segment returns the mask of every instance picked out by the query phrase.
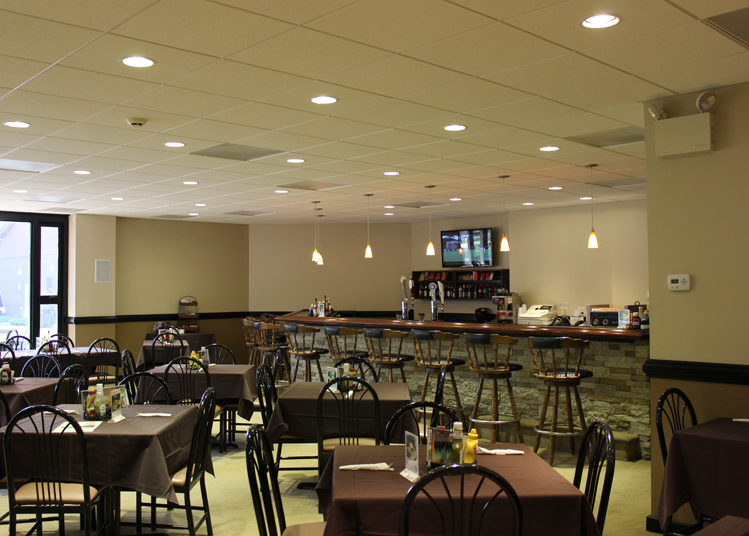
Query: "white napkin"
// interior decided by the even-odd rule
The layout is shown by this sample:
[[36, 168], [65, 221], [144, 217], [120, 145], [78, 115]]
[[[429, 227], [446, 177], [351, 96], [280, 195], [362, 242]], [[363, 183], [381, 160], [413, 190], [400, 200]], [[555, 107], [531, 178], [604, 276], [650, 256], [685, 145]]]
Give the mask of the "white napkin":
[[60, 409], [69, 415], [71, 415], [76, 416], [74, 415], [79, 415], [79, 413], [77, 410], [73, 409], [69, 409], [57, 408]]
[[142, 417], [171, 417], [172, 415], [173, 414], [165, 413], [139, 413], [135, 416]]
[[731, 419], [735, 422], [749, 422], [749, 418], [733, 418], [735, 419]]
[[390, 467], [387, 463], [381, 462], [383, 463], [358, 464], [344, 465], [339, 467], [340, 470], [359, 470], [382, 471], [393, 471], [392, 467]]
[[23, 380], [25, 378], [23, 377], [14, 377], [14, 382], [18, 382]]
[[483, 447], [479, 446], [478, 451], [479, 454], [504, 455], [523, 455], [524, 451], [520, 450], [508, 449], [487, 449]]

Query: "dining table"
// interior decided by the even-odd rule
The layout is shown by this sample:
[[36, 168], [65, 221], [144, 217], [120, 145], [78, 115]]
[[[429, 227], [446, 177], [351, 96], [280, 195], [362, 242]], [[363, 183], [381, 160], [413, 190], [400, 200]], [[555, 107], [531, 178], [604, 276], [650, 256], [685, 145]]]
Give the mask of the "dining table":
[[[20, 410], [32, 405], [45, 404], [52, 404], [54, 392], [59, 378], [16, 378], [13, 384], [0, 385], [0, 389], [8, 404], [11, 415], [15, 415]], [[0, 421], [0, 425], [5, 426], [7, 423], [3, 414]]]
[[143, 371], [155, 365], [162, 365], [167, 363], [173, 359], [182, 356], [189, 356], [192, 350], [189, 344], [184, 341], [176, 341], [171, 344], [163, 344], [162, 342], [151, 340], [145, 340], [142, 346], [136, 361], [136, 370]]
[[[268, 424], [267, 436], [271, 442], [277, 442], [283, 436], [291, 436], [298, 439], [316, 442], [318, 433], [317, 422], [317, 402], [320, 391], [327, 383], [298, 381], [293, 383], [279, 396]], [[380, 437], [383, 437], [386, 424], [392, 415], [406, 404], [411, 402], [411, 396], [407, 383], [374, 382], [369, 384], [374, 390], [379, 400], [380, 408]], [[374, 402], [371, 396], [364, 394], [359, 411], [359, 428], [361, 435], [374, 436]], [[323, 432], [326, 437], [334, 437], [338, 432], [338, 424], [335, 399], [328, 397], [323, 401]]]
[[[89, 349], [88, 345], [81, 347], [70, 347], [70, 354], [63, 352], [57, 355], [52, 355], [59, 361], [61, 372], [70, 365], [75, 364], [87, 365], [87, 360]], [[98, 350], [96, 353], [96, 364], [102, 364], [112, 366], [120, 366], [120, 356], [115, 350]], [[15, 351], [15, 358], [13, 368], [16, 375], [19, 376], [26, 362], [33, 357], [37, 355], [37, 350], [30, 349]]]
[[694, 536], [749, 536], [749, 519], [733, 516], [727, 516], [694, 533]]
[[[373, 446], [342, 445], [337, 446], [316, 487], [321, 509], [326, 522], [324, 536], [355, 534], [359, 536], [397, 536], [399, 532], [399, 518], [404, 500], [412, 482], [399, 474], [405, 467], [405, 447], [401, 445]], [[481, 444], [487, 448], [522, 450], [522, 455], [500, 455], [478, 454], [477, 463], [496, 472], [506, 479], [518, 495], [523, 514], [523, 536], [545, 536], [552, 534], [571, 536], [600, 536], [594, 515], [584, 494], [524, 444]], [[507, 523], [509, 510], [501, 507], [506, 500], [500, 496], [497, 508], [492, 508], [483, 525], [491, 527]], [[342, 465], [384, 463], [391, 465], [392, 471], [340, 470]], [[434, 500], [442, 510], [450, 500], [443, 490], [433, 490]], [[419, 475], [426, 474], [426, 445], [419, 446]]]
[[718, 418], [681, 430], [673, 435], [669, 445], [661, 492], [658, 514], [661, 524], [687, 502], [698, 512], [715, 519], [719, 519], [729, 515], [749, 518], [749, 466], [746, 462], [746, 456], [749, 451], [749, 419]]

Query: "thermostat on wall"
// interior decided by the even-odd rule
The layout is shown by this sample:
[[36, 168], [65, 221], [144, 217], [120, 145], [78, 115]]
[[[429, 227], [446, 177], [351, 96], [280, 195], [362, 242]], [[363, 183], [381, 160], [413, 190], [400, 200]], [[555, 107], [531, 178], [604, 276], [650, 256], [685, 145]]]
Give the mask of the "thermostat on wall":
[[691, 281], [690, 274], [672, 274], [667, 276], [667, 280], [668, 290], [675, 291], [686, 291], [690, 290], [691, 285]]

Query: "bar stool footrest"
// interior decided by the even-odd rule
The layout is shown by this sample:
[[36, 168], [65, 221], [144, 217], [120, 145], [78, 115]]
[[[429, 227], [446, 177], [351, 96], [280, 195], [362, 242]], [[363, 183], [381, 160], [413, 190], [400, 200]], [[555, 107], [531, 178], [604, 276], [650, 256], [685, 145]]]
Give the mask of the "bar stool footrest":
[[551, 436], [572, 437], [579, 436], [583, 436], [586, 431], [582, 429], [577, 427], [573, 427], [572, 432], [566, 428], [561, 431], [553, 431], [535, 426], [534, 431], [538, 434]]

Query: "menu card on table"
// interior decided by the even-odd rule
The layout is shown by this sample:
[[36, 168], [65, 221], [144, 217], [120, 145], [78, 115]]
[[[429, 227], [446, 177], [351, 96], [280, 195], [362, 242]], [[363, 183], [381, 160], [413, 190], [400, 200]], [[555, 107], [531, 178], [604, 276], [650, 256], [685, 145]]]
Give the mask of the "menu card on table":
[[419, 471], [418, 473], [419, 462], [418, 435], [405, 431], [405, 469], [400, 474], [405, 478], [412, 482], [414, 482], [419, 479]]

